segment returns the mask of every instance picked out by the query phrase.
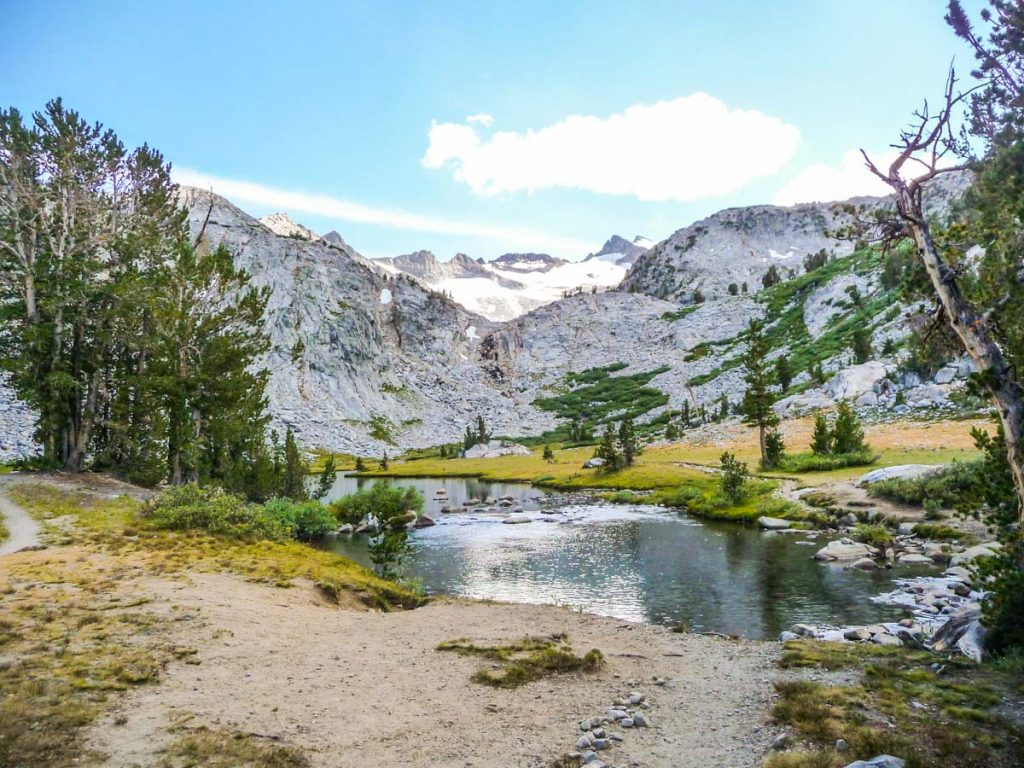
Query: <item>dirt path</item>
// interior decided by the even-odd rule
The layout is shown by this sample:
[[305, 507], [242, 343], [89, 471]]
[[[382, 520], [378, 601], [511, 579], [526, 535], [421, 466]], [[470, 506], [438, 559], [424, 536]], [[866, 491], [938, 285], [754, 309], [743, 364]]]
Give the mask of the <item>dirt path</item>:
[[8, 498], [4, 492], [10, 481], [0, 478], [0, 515], [9, 533], [8, 538], [0, 543], [0, 556], [7, 555], [28, 547], [38, 546], [41, 542], [40, 538], [41, 530], [39, 524], [23, 509]]
[[[146, 579], [140, 586], [154, 598], [147, 608], [179, 618], [174, 642], [197, 648], [199, 665], [174, 664], [156, 686], [138, 689], [92, 731], [91, 744], [110, 756], [108, 766], [152, 765], [169, 738], [168, 725], [220, 727], [259, 735], [305, 750], [313, 766], [548, 766], [553, 759], [575, 748], [581, 719], [603, 715], [613, 700], [638, 689], [649, 696], [651, 729], [621, 730], [625, 741], [600, 755], [608, 764], [622, 766], [756, 766], [774, 734], [767, 720], [777, 645], [674, 633], [662, 627], [628, 624], [555, 607], [439, 601], [415, 611], [382, 613], [342, 610], [325, 604], [312, 585], [283, 589], [253, 584], [229, 575], [193, 574], [184, 580]], [[487, 661], [435, 651], [437, 643], [462, 637], [485, 643], [566, 631], [577, 654], [598, 647], [609, 661], [600, 673], [553, 676], [515, 690], [492, 689], [469, 680]], [[653, 684], [653, 675], [669, 679], [667, 686]]]

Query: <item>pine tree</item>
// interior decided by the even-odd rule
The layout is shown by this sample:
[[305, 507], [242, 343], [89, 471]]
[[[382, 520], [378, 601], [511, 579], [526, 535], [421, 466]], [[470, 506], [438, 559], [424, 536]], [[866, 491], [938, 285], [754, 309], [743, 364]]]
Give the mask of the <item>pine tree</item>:
[[321, 500], [327, 496], [335, 484], [337, 476], [337, 470], [333, 454], [331, 454], [326, 461], [318, 479], [317, 489], [314, 495], [316, 499]]
[[769, 288], [781, 282], [782, 278], [776, 264], [770, 265], [768, 270], [762, 278], [762, 284], [765, 289]]
[[618, 434], [618, 448], [622, 458], [622, 462], [624, 466], [630, 466], [634, 463], [635, 459], [642, 451], [642, 447], [639, 439], [636, 433], [632, 419], [626, 417], [620, 424]]
[[305, 480], [308, 474], [308, 467], [299, 450], [292, 431], [289, 426], [286, 432], [284, 448], [285, 452], [285, 467], [281, 490], [281, 495], [296, 501], [306, 500], [308, 496], [305, 486]]
[[543, 450], [543, 454], [542, 456], [545, 461], [549, 463], [553, 463], [555, 459], [554, 454], [550, 446], [551, 445], [545, 445]]
[[664, 437], [665, 439], [670, 441], [678, 439], [679, 435], [678, 429], [674, 421], [670, 418], [666, 426]]
[[491, 434], [488, 430], [482, 415], [478, 415], [476, 421], [476, 427], [475, 438], [477, 443], [484, 444], [490, 442]]
[[791, 364], [789, 358], [785, 355], [781, 355], [775, 359], [775, 377], [783, 394], [787, 391], [794, 377]]
[[604, 468], [610, 471], [618, 469], [621, 462], [621, 457], [618, 448], [616, 434], [613, 425], [608, 424], [603, 435], [602, 439], [595, 452], [594, 457], [604, 460]]
[[854, 411], [846, 401], [840, 401], [837, 407], [835, 420], [832, 430], [833, 451], [838, 454], [845, 454], [868, 450], [864, 440], [864, 434], [859, 421]]
[[365, 462], [363, 458], [357, 456], [355, 460], [355, 471], [360, 473], [366, 471], [366, 467]]
[[386, 448], [379, 462], [379, 467], [381, 471], [387, 471], [389, 467], [389, 459], [388, 454]]
[[729, 416], [729, 401], [727, 395], [723, 394], [719, 400], [719, 409], [717, 417], [717, 421], [724, 421]]
[[873, 352], [870, 335], [866, 328], [858, 326], [853, 332], [851, 339], [851, 349], [853, 353], [854, 359], [857, 364], [865, 363], [872, 358]]
[[832, 437], [828, 422], [824, 414], [820, 413], [816, 415], [813, 433], [811, 443], [811, 452], [817, 455], [829, 455], [832, 451]]
[[[751, 319], [746, 336], [747, 348], [743, 360], [746, 369], [744, 380], [747, 386], [743, 399], [743, 412], [745, 423], [758, 429], [762, 467], [767, 468], [774, 467], [768, 448], [768, 432], [778, 425], [779, 419], [772, 408], [775, 398], [771, 385], [774, 377], [767, 359], [769, 349], [767, 341], [763, 333], [763, 324]], [[777, 439], [781, 445], [782, 439], [780, 435]]]

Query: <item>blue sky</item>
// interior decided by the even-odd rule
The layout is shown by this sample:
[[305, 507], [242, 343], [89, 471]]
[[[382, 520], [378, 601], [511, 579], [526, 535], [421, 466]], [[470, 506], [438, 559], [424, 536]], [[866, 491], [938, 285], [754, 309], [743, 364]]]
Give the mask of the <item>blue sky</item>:
[[60, 94], [68, 105], [114, 129], [130, 145], [146, 142], [159, 148], [186, 179], [213, 185], [252, 214], [283, 210], [320, 232], [335, 229], [366, 255], [386, 256], [426, 247], [445, 259], [458, 251], [489, 258], [507, 251], [548, 251], [579, 259], [613, 233], [658, 239], [725, 206], [843, 197], [871, 189], [850, 153], [860, 148], [883, 153], [923, 96], [939, 94], [947, 66], [954, 55], [966, 74], [971, 59], [944, 24], [941, 0], [653, 2], [192, 2], [1, 2], [5, 33], [0, 53], [0, 102], [28, 112]]

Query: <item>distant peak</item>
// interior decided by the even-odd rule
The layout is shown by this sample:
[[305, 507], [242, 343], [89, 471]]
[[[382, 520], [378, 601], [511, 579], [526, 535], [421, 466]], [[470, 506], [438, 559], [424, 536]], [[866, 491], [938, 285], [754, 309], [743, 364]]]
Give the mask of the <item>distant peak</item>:
[[281, 236], [298, 238], [308, 240], [316, 240], [320, 237], [314, 232], [308, 228], [292, 220], [288, 214], [283, 212], [276, 212], [259, 219], [260, 223], [272, 231]]
[[630, 266], [646, 251], [654, 244], [648, 239], [639, 235], [630, 241], [619, 235], [612, 235], [598, 252], [589, 255], [585, 260], [599, 259], [624, 266]]

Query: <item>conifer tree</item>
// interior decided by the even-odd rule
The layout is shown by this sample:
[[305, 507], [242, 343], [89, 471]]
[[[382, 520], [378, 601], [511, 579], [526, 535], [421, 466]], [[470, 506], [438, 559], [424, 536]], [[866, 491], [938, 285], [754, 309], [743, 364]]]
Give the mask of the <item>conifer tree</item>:
[[787, 391], [794, 377], [789, 357], [783, 354], [776, 358], [774, 366], [775, 372], [775, 377], [783, 394]]
[[545, 445], [543, 450], [543, 454], [542, 456], [545, 461], [549, 463], [553, 463], [555, 459], [554, 454], [550, 446], [551, 445]]
[[379, 462], [379, 468], [383, 471], [387, 471], [389, 467], [389, 459], [388, 454], [386, 448]]
[[856, 414], [846, 401], [840, 401], [837, 407], [835, 421], [831, 433], [833, 451], [838, 454], [852, 453], [867, 450], [864, 440], [864, 433]]
[[773, 452], [769, 452], [768, 435], [774, 431], [780, 421], [772, 408], [775, 398], [771, 385], [774, 377], [767, 359], [769, 348], [763, 333], [763, 325], [755, 320], [751, 320], [746, 334], [747, 350], [743, 358], [746, 371], [744, 377], [747, 388], [743, 398], [742, 407], [745, 423], [758, 428], [761, 463], [764, 468], [771, 468], [776, 465], [772, 462], [772, 453], [780, 453], [783, 445], [781, 435], [773, 437]]
[[622, 460], [623, 466], [630, 466], [634, 463], [635, 459], [642, 451], [642, 447], [631, 418], [624, 418], [620, 424], [618, 432], [618, 447]]
[[333, 487], [337, 477], [337, 470], [333, 453], [328, 458], [319, 476], [317, 490], [314, 497], [319, 500], [325, 498]]
[[814, 428], [811, 443], [811, 452], [817, 455], [829, 455], [832, 451], [832, 437], [828, 422], [824, 414], [818, 413], [815, 418]]
[[308, 474], [308, 466], [301, 454], [294, 437], [293, 432], [289, 426], [286, 432], [284, 448], [285, 452], [285, 467], [281, 490], [281, 495], [296, 501], [306, 500], [308, 496], [305, 486], [305, 479]]
[[612, 424], [608, 424], [603, 435], [602, 439], [595, 452], [594, 456], [604, 460], [604, 468], [610, 471], [620, 468], [621, 458], [618, 448], [615, 430]]

